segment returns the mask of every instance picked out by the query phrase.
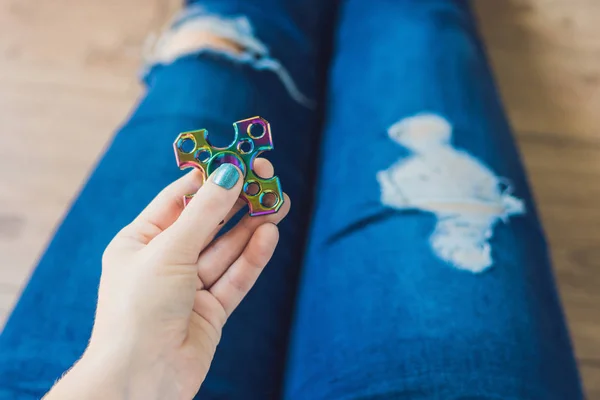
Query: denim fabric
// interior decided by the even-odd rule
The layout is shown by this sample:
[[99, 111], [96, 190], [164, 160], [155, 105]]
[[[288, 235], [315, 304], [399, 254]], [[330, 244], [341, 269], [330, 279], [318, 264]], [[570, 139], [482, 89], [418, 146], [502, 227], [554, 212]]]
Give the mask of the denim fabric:
[[[285, 400], [351, 399], [582, 399], [576, 368], [554, 284], [546, 246], [518, 154], [493, 85], [468, 7], [461, 1], [408, 1], [375, 3], [363, 0], [347, 0], [341, 10], [330, 77], [316, 204], [298, 296], [287, 374]], [[441, 216], [418, 207], [420, 201], [409, 202], [412, 186], [419, 186], [427, 200], [467, 206], [483, 202], [483, 187], [467, 190], [475, 183], [485, 186], [489, 181], [473, 160], [503, 179], [503, 184], [512, 186], [512, 200], [523, 199], [525, 210], [494, 225], [489, 240], [493, 263], [479, 273], [449, 261], [434, 252], [431, 236]], [[436, 121], [431, 114], [448, 121], [453, 128], [449, 148], [460, 162], [469, 154], [472, 168], [463, 168], [457, 163], [441, 165], [442, 173], [427, 169], [427, 161], [416, 165], [414, 160], [426, 160], [427, 152], [447, 158], [444, 152], [407, 141], [405, 147], [391, 140], [386, 131], [398, 121], [413, 117]], [[391, 195], [408, 198], [406, 209], [382, 204], [382, 189], [376, 174], [398, 162], [407, 169], [410, 162], [434, 188], [407, 179], [398, 183], [403, 190]], [[462, 214], [467, 225], [478, 215]]]
[[[92, 326], [102, 251], [120, 227], [128, 223], [160, 189], [179, 176], [171, 148], [178, 132], [206, 127], [217, 144], [232, 138], [232, 122], [259, 114], [271, 122], [276, 150], [268, 155], [294, 203], [290, 215], [281, 225], [280, 247], [253, 290], [227, 323], [211, 369], [198, 399], [280, 399], [284, 371], [287, 367], [283, 398], [292, 399], [435, 399], [468, 398], [525, 399], [577, 399], [583, 397], [540, 226], [519, 157], [499, 103], [469, 12], [463, 0], [383, 1], [347, 0], [341, 5], [326, 104], [327, 121], [320, 150], [318, 193], [294, 318], [291, 342], [288, 338], [314, 185], [312, 177], [319, 145], [319, 111], [298, 104], [276, 74], [211, 51], [185, 56], [171, 64], [154, 66], [147, 77], [148, 91], [112, 142], [71, 209], [42, 258], [0, 338], [0, 399], [38, 399], [83, 352]], [[333, 2], [277, 0], [249, 1], [198, 1], [206, 15], [247, 16], [257, 36], [287, 71], [303, 94], [318, 101], [323, 84], [319, 77], [328, 55], [328, 32], [333, 24]], [[513, 205], [492, 224], [476, 212], [456, 212], [456, 207], [489, 206]], [[405, 170], [423, 178], [400, 180], [386, 194], [381, 173], [395, 166], [400, 177]], [[424, 146], [421, 137], [398, 137], [413, 120], [431, 127]], [[491, 249], [491, 263], [479, 262], [479, 269], [460, 264], [488, 245]], [[443, 239], [448, 228], [459, 231], [457, 243], [431, 239], [434, 231]], [[414, 199], [415, 186], [433, 195], [426, 200]], [[504, 186], [496, 198], [487, 189], [497, 181]], [[453, 212], [439, 212], [438, 202], [449, 204]], [[460, 252], [474, 242], [466, 256]]]

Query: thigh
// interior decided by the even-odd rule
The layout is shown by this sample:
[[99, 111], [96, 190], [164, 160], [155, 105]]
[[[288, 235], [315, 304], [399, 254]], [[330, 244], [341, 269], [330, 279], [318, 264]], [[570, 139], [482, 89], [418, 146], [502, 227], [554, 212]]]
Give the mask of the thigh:
[[547, 248], [519, 156], [504, 115], [466, 1], [450, 0], [368, 2], [363, 0], [347, 0], [341, 12], [328, 92], [329, 105], [322, 149], [317, 199], [306, 260], [302, 274], [286, 384], [286, 399], [510, 398], [545, 399], [581, 399], [577, 372], [548, 257]]
[[[210, 373], [201, 391], [202, 398], [265, 399], [275, 397], [279, 388], [292, 302], [311, 190], [309, 150], [303, 144], [317, 139], [318, 112], [310, 103], [319, 98], [319, 45], [315, 42], [319, 27], [300, 23], [308, 19], [287, 8], [284, 1], [265, 1], [266, 9], [258, 9], [249, 2], [227, 1], [204, 1], [201, 8], [188, 8], [177, 24], [191, 23], [238, 43], [243, 51], [239, 54], [204, 50], [192, 51], [174, 60], [151, 65], [146, 76], [147, 91], [129, 119], [117, 133], [54, 236], [9, 320], [0, 339], [0, 398], [39, 398], [81, 354], [86, 346], [92, 326], [103, 250], [117, 231], [132, 220], [157, 192], [180, 175], [173, 154], [173, 141], [180, 132], [207, 127], [212, 144], [225, 144], [233, 139], [232, 122], [258, 115], [270, 120], [276, 151], [267, 155], [274, 164], [285, 190], [294, 201], [293, 210], [280, 228], [280, 245], [272, 261], [252, 292], [227, 324]], [[316, 18], [327, 12], [325, 6], [311, 10]]]

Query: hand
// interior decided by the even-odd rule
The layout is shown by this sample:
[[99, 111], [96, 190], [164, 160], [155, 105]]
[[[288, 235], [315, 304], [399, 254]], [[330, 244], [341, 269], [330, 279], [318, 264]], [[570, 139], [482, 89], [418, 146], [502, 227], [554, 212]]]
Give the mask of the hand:
[[[289, 211], [290, 200], [286, 195], [284, 204], [278, 213], [259, 217], [244, 216], [236, 226], [216, 240], [212, 240], [220, 229], [222, 220], [228, 221], [245, 205], [239, 197], [243, 180], [238, 168], [228, 165], [233, 171], [228, 182], [235, 183], [230, 189], [218, 185], [213, 178], [229, 168], [221, 166], [198, 191], [202, 180], [200, 171], [195, 170], [165, 188], [136, 219], [117, 234], [104, 253], [96, 317], [89, 346], [81, 360], [47, 395], [47, 399], [65, 399], [72, 398], [191, 399], [197, 392], [207, 373], [225, 322], [251, 288], [272, 255], [278, 241], [278, 224]], [[273, 175], [273, 166], [263, 158], [255, 161], [255, 171], [266, 178]], [[183, 195], [197, 191], [196, 195], [184, 209]]]

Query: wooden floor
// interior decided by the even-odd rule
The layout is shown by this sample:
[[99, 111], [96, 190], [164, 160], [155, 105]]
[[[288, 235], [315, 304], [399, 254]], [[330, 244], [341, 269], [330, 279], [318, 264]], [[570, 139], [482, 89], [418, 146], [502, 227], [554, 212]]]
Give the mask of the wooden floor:
[[[112, 132], [129, 110], [140, 90], [134, 79], [145, 35], [161, 26], [176, 6], [178, 0], [105, 0], [101, 2], [10, 0], [0, 0], [0, 326], [11, 308], [33, 265]], [[600, 0], [475, 0], [483, 31], [507, 108], [521, 147], [551, 244], [561, 290], [589, 398], [600, 400], [600, 201]], [[88, 153], [73, 150], [86, 148]]]

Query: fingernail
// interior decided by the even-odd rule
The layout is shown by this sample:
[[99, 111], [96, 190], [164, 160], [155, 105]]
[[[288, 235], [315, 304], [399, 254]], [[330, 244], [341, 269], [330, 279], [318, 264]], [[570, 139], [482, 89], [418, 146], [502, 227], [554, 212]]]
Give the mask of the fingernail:
[[239, 178], [239, 173], [236, 167], [232, 164], [228, 163], [225, 163], [220, 166], [217, 169], [212, 175], [213, 182], [218, 185], [228, 190], [235, 186]]

